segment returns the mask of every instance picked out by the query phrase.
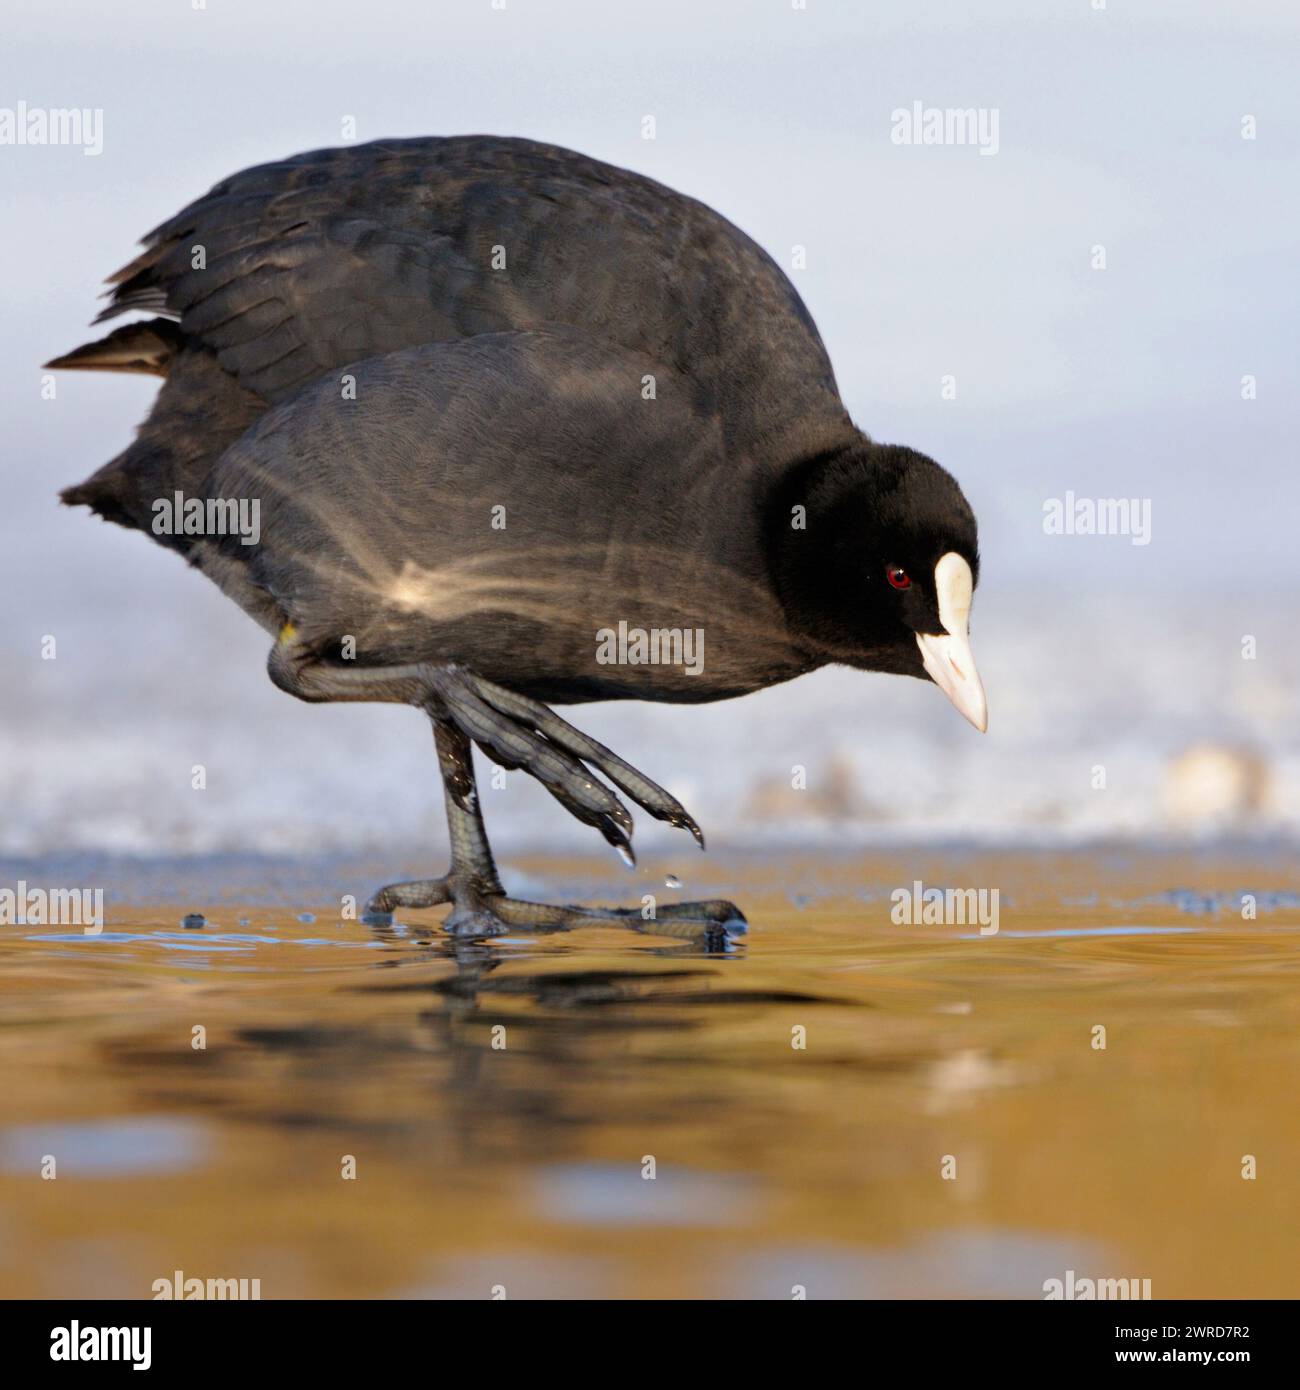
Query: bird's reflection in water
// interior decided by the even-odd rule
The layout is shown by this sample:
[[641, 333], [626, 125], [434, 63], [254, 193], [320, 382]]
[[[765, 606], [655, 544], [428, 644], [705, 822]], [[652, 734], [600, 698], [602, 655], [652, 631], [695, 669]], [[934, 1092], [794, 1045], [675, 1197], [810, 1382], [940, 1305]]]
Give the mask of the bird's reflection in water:
[[689, 1042], [715, 1014], [737, 1006], [757, 1009], [776, 1003], [817, 1005], [818, 997], [796, 992], [729, 988], [728, 965], [743, 956], [744, 946], [690, 942], [657, 944], [635, 936], [636, 951], [614, 948], [594, 957], [589, 945], [557, 948], [532, 937], [461, 940], [399, 922], [366, 925], [385, 957], [337, 988], [329, 1015], [318, 1008], [309, 1027], [281, 1022], [242, 1026], [237, 1037], [244, 1065], [257, 1069], [262, 1083], [237, 1102], [243, 1118], [266, 1124], [368, 1133], [408, 1159], [415, 1149], [441, 1163], [510, 1161], [524, 1144], [533, 1159], [567, 1155], [580, 1131], [613, 1123], [643, 1124], [721, 1105], [721, 1094], [709, 1087], [685, 1103], [664, 1075], [685, 1062], [695, 1072], [707, 1051]]
[[[508, 1153], [525, 1137], [534, 1155], [557, 1152], [576, 1128], [610, 1121], [605, 1082], [640, 1093], [653, 1058], [635, 1059], [635, 1040], [647, 1034], [685, 1034], [696, 1030], [701, 1020], [682, 1005], [688, 1001], [761, 1005], [771, 999], [762, 992], [716, 990], [726, 963], [745, 950], [732, 941], [640, 944], [635, 967], [610, 964], [575, 968], [570, 956], [536, 952], [534, 938], [462, 940], [418, 933], [400, 923], [371, 925], [371, 935], [394, 952], [373, 968], [399, 977], [351, 986], [355, 992], [382, 998], [386, 1014], [411, 1008], [414, 1045], [437, 1062], [428, 1073], [463, 1159], [485, 1157], [500, 1137]], [[791, 995], [790, 999], [818, 1002], [813, 996]]]

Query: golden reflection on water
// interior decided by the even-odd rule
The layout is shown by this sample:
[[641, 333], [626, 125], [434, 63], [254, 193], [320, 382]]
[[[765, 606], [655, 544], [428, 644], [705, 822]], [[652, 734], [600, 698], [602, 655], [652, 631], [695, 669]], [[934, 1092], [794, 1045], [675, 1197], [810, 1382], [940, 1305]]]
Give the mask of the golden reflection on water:
[[[1288, 864], [1177, 858], [899, 855], [886, 859], [713, 864], [710, 888], [739, 898], [755, 930], [725, 956], [610, 930], [454, 947], [434, 929], [442, 912], [408, 914], [403, 928], [378, 934], [324, 906], [210, 908], [207, 927], [187, 931], [175, 906], [111, 910], [103, 938], [43, 926], [0, 929], [0, 1296], [146, 1297], [161, 1276], [260, 1278], [262, 1296], [775, 1297], [1032, 1297], [1063, 1276], [1151, 1279], [1154, 1297], [1300, 1296], [1295, 1249], [1300, 1153], [1300, 902]], [[916, 877], [929, 884], [1000, 885], [1000, 931], [893, 925], [888, 892]], [[626, 883], [568, 863], [562, 873], [601, 900], [629, 896]], [[1259, 920], [1242, 921], [1236, 894], [1260, 893]], [[1255, 1155], [1258, 1178], [1242, 1179], [1243, 1155]], [[554, 881], [555, 864], [527, 866]]]

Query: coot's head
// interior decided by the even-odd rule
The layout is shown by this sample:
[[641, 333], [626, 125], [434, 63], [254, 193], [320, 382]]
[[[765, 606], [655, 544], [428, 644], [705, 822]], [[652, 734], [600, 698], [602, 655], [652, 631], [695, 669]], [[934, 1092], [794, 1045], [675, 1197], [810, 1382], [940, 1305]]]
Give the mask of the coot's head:
[[864, 437], [854, 446], [791, 471], [769, 510], [769, 541], [777, 583], [792, 629], [823, 660], [933, 680], [978, 731], [987, 728], [987, 704], [967, 633], [971, 602], [979, 571], [977, 528], [972, 511], [954, 478], [933, 460], [907, 447], [875, 444]]

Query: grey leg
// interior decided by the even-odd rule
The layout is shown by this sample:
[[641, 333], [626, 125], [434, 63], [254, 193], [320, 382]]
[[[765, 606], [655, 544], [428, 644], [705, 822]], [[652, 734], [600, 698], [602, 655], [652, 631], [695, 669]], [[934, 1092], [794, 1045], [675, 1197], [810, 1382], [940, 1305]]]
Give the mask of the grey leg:
[[451, 868], [443, 878], [396, 883], [379, 890], [366, 907], [371, 920], [388, 918], [395, 909], [453, 904], [443, 927], [457, 936], [491, 936], [519, 930], [565, 931], [586, 925], [615, 925], [657, 935], [714, 940], [746, 931], [745, 917], [733, 903], [721, 899], [659, 906], [651, 919], [638, 910], [536, 904], [504, 895], [484, 828], [472, 760], [471, 739], [500, 764], [529, 771], [578, 819], [594, 826], [630, 860], [632, 820], [622, 802], [588, 770], [595, 767], [653, 816], [689, 830], [703, 848], [703, 834], [679, 802], [604, 746], [575, 729], [545, 706], [454, 668], [419, 664], [388, 668], [342, 667], [321, 663], [291, 640], [278, 643], [268, 664], [273, 681], [289, 692], [309, 701], [370, 700], [410, 703], [424, 708], [432, 720], [445, 797], [451, 844]]
[[390, 916], [396, 908], [425, 908], [452, 901], [460, 905], [469, 894], [478, 897], [499, 895], [502, 891], [477, 802], [477, 791], [468, 739], [445, 720], [432, 720], [440, 768], [442, 772], [451, 848], [452, 870], [438, 879], [416, 880], [388, 885], [373, 896], [366, 906], [366, 917]]

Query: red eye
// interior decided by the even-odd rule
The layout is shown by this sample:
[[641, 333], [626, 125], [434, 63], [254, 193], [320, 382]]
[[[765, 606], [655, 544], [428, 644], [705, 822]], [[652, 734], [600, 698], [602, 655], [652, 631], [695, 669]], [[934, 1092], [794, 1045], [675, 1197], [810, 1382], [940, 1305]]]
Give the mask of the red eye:
[[911, 583], [910, 577], [905, 570], [899, 567], [891, 567], [887, 569], [887, 581], [895, 588], [900, 590], [907, 589]]

